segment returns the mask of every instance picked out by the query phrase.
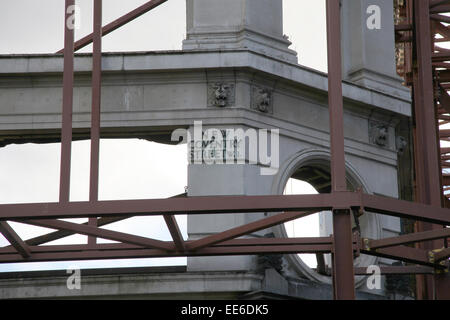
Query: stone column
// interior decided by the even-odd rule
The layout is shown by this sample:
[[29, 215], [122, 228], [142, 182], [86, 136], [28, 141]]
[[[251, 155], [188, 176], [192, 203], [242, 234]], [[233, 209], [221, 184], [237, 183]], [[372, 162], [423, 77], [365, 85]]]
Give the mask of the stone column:
[[183, 50], [232, 50], [241, 49], [254, 51], [286, 61], [297, 62], [296, 53], [288, 48], [291, 44], [283, 34], [283, 19], [282, 0], [187, 0], [187, 38], [183, 43]]
[[[220, 164], [194, 163], [193, 159], [188, 167], [188, 196], [218, 196], [241, 195], [264, 195], [271, 194], [273, 176], [260, 174], [262, 167], [257, 164], [226, 163]], [[237, 213], [235, 214], [193, 215], [189, 215], [187, 221], [189, 240], [195, 240], [255, 221], [265, 217], [264, 213]], [[251, 256], [187, 257], [187, 264], [188, 271], [220, 271], [255, 270], [257, 266], [257, 256]], [[225, 126], [203, 126], [203, 130], [218, 128], [218, 130], [237, 129], [246, 130], [250, 128], [235, 125]], [[262, 237], [269, 229], [253, 233], [245, 237]], [[206, 148], [198, 149], [205, 158]], [[248, 142], [247, 144], [244, 158], [248, 159]], [[191, 137], [195, 137], [194, 129], [191, 127]], [[221, 147], [214, 148], [218, 152], [222, 152]], [[244, 143], [241, 139], [239, 143]]]
[[394, 10], [393, 0], [341, 0], [342, 27], [343, 75], [344, 79], [361, 85], [365, 87], [383, 91], [399, 96], [404, 96], [409, 92], [401, 85], [402, 80], [396, 73], [395, 57]]
[[[183, 50], [229, 51], [238, 50], [247, 50], [268, 56], [272, 58], [286, 62], [297, 63], [297, 54], [288, 48], [291, 44], [283, 34], [283, 19], [282, 0], [187, 0], [187, 37], [183, 44]], [[261, 166], [249, 164], [189, 164], [188, 173], [188, 196], [231, 195], [249, 195], [270, 194], [271, 188], [272, 176], [264, 176], [260, 174]], [[188, 231], [189, 239], [194, 240], [260, 219], [264, 217], [263, 213], [251, 214], [227, 214], [204, 216], [191, 214], [188, 218]], [[192, 257], [187, 259], [187, 266], [189, 271], [223, 270], [253, 270], [256, 266], [256, 256], [226, 256], [224, 257]], [[246, 97], [245, 101], [236, 101], [236, 105], [250, 107], [251, 86], [240, 86], [240, 90], [236, 89], [236, 100]], [[235, 123], [220, 129], [237, 128], [242, 119], [236, 118]], [[263, 236], [265, 232], [261, 231], [256, 236]]]

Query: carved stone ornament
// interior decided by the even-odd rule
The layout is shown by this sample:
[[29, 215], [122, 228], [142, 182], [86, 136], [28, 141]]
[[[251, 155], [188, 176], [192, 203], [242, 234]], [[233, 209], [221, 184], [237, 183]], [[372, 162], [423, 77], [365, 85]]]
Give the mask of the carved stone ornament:
[[407, 139], [402, 136], [397, 136], [396, 141], [396, 148], [398, 153], [401, 154], [404, 152], [407, 146]]
[[208, 106], [221, 107], [225, 107], [234, 105], [235, 95], [234, 84], [221, 83], [215, 83], [208, 86]]
[[252, 109], [254, 109], [264, 113], [272, 113], [273, 108], [272, 107], [272, 91], [265, 88], [255, 87], [253, 88], [252, 97]]
[[380, 123], [376, 123], [372, 122], [374, 123], [370, 123], [370, 138], [371, 142], [379, 146], [384, 147], [388, 146], [388, 142], [389, 134], [387, 125], [385, 125]]

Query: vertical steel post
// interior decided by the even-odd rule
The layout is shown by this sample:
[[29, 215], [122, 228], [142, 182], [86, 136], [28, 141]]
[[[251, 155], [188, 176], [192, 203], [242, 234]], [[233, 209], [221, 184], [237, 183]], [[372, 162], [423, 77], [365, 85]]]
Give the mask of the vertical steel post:
[[435, 293], [436, 297], [434, 297], [438, 300], [450, 300], [450, 274], [448, 273], [441, 273], [435, 275]]
[[[414, 17], [416, 48], [417, 68], [417, 74], [414, 78], [414, 100], [416, 131], [416, 151], [418, 155], [416, 159], [417, 191], [418, 201], [424, 203], [440, 207], [442, 200], [440, 160], [437, 131], [437, 122], [434, 105], [434, 101], [432, 67], [432, 38], [430, 25], [429, 0], [414, 0]], [[433, 277], [428, 275], [425, 278], [426, 292], [421, 293], [429, 299], [435, 299]], [[433, 225], [429, 223], [418, 223], [418, 231], [424, 231], [441, 228], [441, 226]], [[430, 250], [439, 245], [439, 241], [423, 243], [424, 248]]]
[[439, 150], [436, 128], [437, 123], [434, 106], [433, 82], [432, 69], [432, 59], [431, 55], [432, 51], [430, 40], [431, 39], [429, 9], [429, 0], [415, 0], [415, 15], [417, 62], [417, 88], [415, 88], [415, 105], [416, 119], [417, 139], [419, 144], [418, 152], [423, 155], [422, 162], [420, 168], [421, 182], [424, 181], [423, 185], [419, 185], [420, 191], [421, 202], [435, 206], [441, 207], [440, 167], [438, 158]]
[[69, 202], [70, 198], [70, 181], [71, 159], [72, 129], [73, 95], [74, 73], [74, 27], [73, 23], [75, 18], [72, 14], [71, 8], [74, 8], [75, 0], [65, 0], [65, 7], [64, 31], [65, 36], [64, 59], [63, 86], [62, 126], [61, 133], [61, 153], [60, 176], [59, 202]]
[[[102, 58], [102, 0], [95, 0], [94, 3], [93, 39], [93, 46], [92, 63], [93, 67], [92, 72], [92, 98], [91, 121], [91, 141], [90, 164], [90, 189], [89, 198], [90, 202], [94, 202], [98, 201], [99, 159], [100, 122], [101, 89], [101, 76], [102, 68], [101, 64]], [[97, 218], [89, 218], [89, 225], [97, 226]], [[90, 236], [88, 238], [88, 244], [95, 244], [97, 238]]]
[[[328, 79], [330, 127], [331, 163], [331, 170], [332, 192], [339, 192], [346, 191], [345, 155], [344, 146], [343, 109], [342, 82], [340, 19], [340, 0], [327, 0], [327, 37], [328, 59]], [[350, 210], [337, 208], [333, 210], [333, 229], [334, 235], [333, 258], [333, 269], [334, 299], [355, 299], [353, 260], [353, 251]]]

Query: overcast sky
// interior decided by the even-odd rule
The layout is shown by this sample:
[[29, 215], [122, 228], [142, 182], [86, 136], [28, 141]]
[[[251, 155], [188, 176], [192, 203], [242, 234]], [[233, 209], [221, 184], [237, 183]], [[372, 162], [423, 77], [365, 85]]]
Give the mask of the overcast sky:
[[[149, 142], [133, 140], [101, 141], [100, 176], [99, 200], [114, 199], [130, 199], [163, 198], [183, 193], [187, 182], [186, 146], [164, 146]], [[0, 203], [51, 202], [58, 200], [59, 171], [59, 144], [28, 145], [11, 145], [0, 149]], [[53, 53], [63, 47], [63, 26], [64, 0], [2, 0], [0, 4], [0, 54], [25, 53]], [[180, 50], [185, 34], [185, 0], [171, 0], [111, 34], [103, 38], [103, 51], [129, 51]], [[284, 32], [293, 43], [292, 48], [298, 52], [300, 64], [326, 72], [325, 0], [284, 0]], [[84, 201], [88, 199], [89, 153], [89, 141], [73, 143], [71, 201]], [[141, 217], [110, 225], [110, 229], [166, 240], [171, 239], [160, 217]], [[185, 258], [171, 259], [150, 259], [78, 262], [75, 265], [82, 268], [95, 267], [142, 266], [185, 263]], [[148, 0], [103, 0], [103, 25], [137, 7]], [[76, 0], [81, 9], [81, 29], [76, 31], [76, 40], [92, 31], [92, 0]], [[0, 271], [49, 269], [64, 268], [74, 265], [72, 262], [50, 263], [5, 264], [0, 266]], [[13, 224], [18, 234], [26, 240], [52, 230]], [[80, 243], [87, 239], [83, 236], [73, 236], [53, 243]], [[186, 217], [177, 217], [186, 237]], [[0, 246], [8, 245], [7, 241], [0, 235]], [[90, 45], [80, 52], [88, 52], [92, 50]]]

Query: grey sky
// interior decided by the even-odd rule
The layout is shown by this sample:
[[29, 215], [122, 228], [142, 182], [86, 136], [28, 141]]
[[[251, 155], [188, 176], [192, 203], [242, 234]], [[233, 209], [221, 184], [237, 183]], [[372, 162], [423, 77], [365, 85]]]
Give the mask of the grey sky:
[[[100, 199], [127, 199], [168, 197], [183, 192], [186, 184], [186, 147], [162, 146], [138, 140], [118, 141], [101, 141]], [[0, 5], [0, 54], [25, 53], [53, 53], [63, 47], [63, 22], [64, 0], [1, 0]], [[14, 145], [0, 149], [0, 203], [37, 202], [57, 201], [59, 172], [59, 144], [29, 145], [20, 146]], [[185, 34], [185, 0], [170, 0], [164, 4], [104, 38], [102, 51], [130, 51], [179, 50]], [[284, 32], [293, 43], [291, 48], [299, 52], [299, 63], [326, 72], [325, 11], [325, 0], [284, 0]], [[73, 143], [71, 201], [87, 201], [88, 192], [89, 141]], [[169, 235], [158, 217], [137, 218], [110, 226], [111, 229], [169, 240]], [[142, 4], [148, 0], [104, 0], [103, 25], [111, 21]], [[76, 31], [77, 39], [91, 32], [92, 26], [92, 0], [76, 0], [81, 9], [81, 29]], [[0, 271], [33, 269], [66, 268], [74, 263], [45, 263], [0, 265]], [[183, 264], [185, 259], [140, 259], [133, 261], [133, 265]], [[20, 235], [27, 239], [49, 230], [15, 224]], [[113, 261], [76, 263], [79, 267], [114, 266], [129, 266], [129, 261]], [[55, 243], [84, 241], [86, 237], [74, 236]], [[0, 246], [8, 244], [6, 240], [0, 235]], [[185, 228], [185, 217], [179, 217], [180, 224]], [[87, 47], [80, 52], [89, 52], [92, 47]]]
[[[0, 54], [11, 53], [51, 53], [63, 48], [63, 24], [64, 0], [2, 0], [0, 7]], [[174, 50], [181, 49], [181, 42], [185, 36], [185, 0], [169, 0], [169, 1], [125, 26], [104, 37], [102, 46], [104, 51], [121, 51]], [[325, 9], [325, 0], [283, 0], [284, 10], [284, 33], [289, 36], [293, 44], [291, 48], [299, 52], [299, 63], [325, 72], [326, 68]], [[148, 0], [104, 0], [103, 11], [103, 23], [105, 24], [141, 5]], [[81, 9], [81, 29], [76, 31], [76, 37], [79, 38], [91, 32], [92, 28], [92, 0], [76, 0]], [[80, 51], [90, 51], [92, 47], [88, 47]]]

